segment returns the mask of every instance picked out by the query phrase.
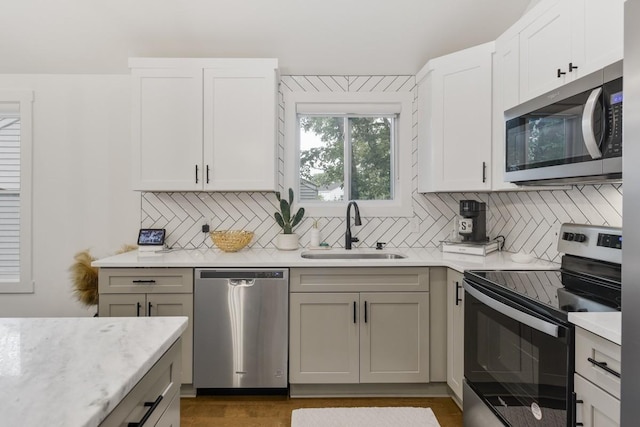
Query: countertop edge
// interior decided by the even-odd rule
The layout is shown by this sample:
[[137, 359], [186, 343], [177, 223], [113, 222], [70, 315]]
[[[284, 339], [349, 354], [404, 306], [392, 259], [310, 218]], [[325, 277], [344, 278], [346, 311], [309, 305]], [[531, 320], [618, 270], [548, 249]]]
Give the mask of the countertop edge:
[[621, 312], [573, 312], [568, 315], [569, 321], [575, 325], [595, 334], [618, 345], [622, 345], [621, 326], [622, 320], [622, 316]]

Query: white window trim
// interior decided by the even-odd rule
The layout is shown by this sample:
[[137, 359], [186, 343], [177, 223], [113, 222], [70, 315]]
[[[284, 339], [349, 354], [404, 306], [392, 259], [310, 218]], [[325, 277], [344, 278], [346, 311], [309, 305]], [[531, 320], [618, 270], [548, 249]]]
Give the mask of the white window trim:
[[0, 293], [34, 293], [34, 286], [32, 268], [32, 142], [32, 106], [34, 98], [33, 91], [27, 90], [0, 90], [0, 103], [19, 103], [21, 124], [20, 141], [20, 268], [20, 282], [0, 282]]
[[[284, 187], [297, 189], [299, 180], [299, 133], [297, 117], [298, 111], [307, 112], [321, 112], [325, 103], [327, 113], [373, 113], [378, 105], [379, 113], [398, 112], [397, 129], [395, 144], [395, 168], [394, 201], [372, 201], [364, 200], [358, 201], [361, 217], [413, 217], [412, 198], [412, 175], [411, 156], [412, 146], [413, 94], [409, 92], [395, 92], [391, 93], [371, 92], [363, 93], [355, 92], [329, 93], [319, 92], [291, 92], [284, 95], [285, 122], [284, 163]], [[348, 201], [334, 202], [322, 202], [300, 201], [298, 192], [296, 192], [296, 204], [305, 208], [307, 217], [340, 217], [345, 215]], [[356, 111], [334, 111], [336, 106], [363, 107]]]

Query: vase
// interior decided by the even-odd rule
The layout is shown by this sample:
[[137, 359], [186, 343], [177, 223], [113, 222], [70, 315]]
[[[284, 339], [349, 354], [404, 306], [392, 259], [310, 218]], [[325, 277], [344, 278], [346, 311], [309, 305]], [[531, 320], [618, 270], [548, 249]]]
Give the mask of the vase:
[[280, 250], [294, 250], [298, 249], [299, 243], [299, 236], [293, 232], [292, 234], [278, 234], [276, 237], [275, 246]]

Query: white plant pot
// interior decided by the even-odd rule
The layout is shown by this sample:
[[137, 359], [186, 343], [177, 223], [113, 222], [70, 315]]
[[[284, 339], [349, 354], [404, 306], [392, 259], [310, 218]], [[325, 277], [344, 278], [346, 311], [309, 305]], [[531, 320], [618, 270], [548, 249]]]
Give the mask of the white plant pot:
[[276, 236], [275, 245], [278, 249], [283, 250], [297, 250], [299, 246], [299, 236], [294, 233], [292, 234], [279, 234]]

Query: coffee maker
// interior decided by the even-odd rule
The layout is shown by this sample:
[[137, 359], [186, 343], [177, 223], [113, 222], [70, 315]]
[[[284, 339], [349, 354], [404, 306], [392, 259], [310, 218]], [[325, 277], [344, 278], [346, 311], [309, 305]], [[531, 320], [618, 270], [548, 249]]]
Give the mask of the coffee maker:
[[475, 200], [460, 200], [460, 213], [461, 217], [458, 221], [458, 232], [462, 238], [462, 242], [471, 243], [486, 243], [488, 240], [486, 232], [486, 204]]

